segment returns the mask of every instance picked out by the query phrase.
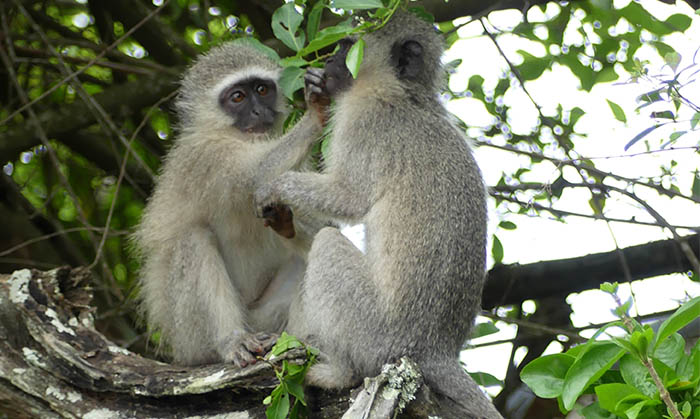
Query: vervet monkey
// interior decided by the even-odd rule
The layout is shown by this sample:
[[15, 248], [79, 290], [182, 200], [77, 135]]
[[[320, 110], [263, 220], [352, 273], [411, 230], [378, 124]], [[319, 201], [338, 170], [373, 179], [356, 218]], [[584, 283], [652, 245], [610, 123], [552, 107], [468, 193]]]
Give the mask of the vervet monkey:
[[282, 124], [287, 114], [278, 84], [281, 69], [276, 62], [246, 43], [234, 41], [215, 48], [200, 58], [185, 74], [176, 103], [181, 123], [180, 132], [166, 158], [154, 192], [148, 203], [134, 239], [143, 259], [141, 274], [141, 294], [148, 324], [161, 331], [161, 337], [171, 348], [175, 363], [190, 365], [223, 361], [242, 366], [255, 362], [255, 356], [266, 352], [286, 323], [289, 306], [305, 268], [304, 259], [318, 225], [302, 213], [296, 213], [293, 226], [288, 208], [279, 207], [265, 222], [291, 240], [281, 237], [258, 221], [253, 204], [253, 194], [257, 187], [283, 172], [300, 166], [322, 130], [318, 114], [309, 111], [286, 135], [281, 136]]
[[326, 166], [322, 173], [287, 172], [257, 191], [256, 198], [259, 214], [270, 205], [289, 205], [294, 210], [351, 223], [366, 224], [366, 253], [361, 252], [335, 228], [322, 228], [313, 241], [298, 302], [292, 305], [288, 330], [321, 350], [320, 362], [309, 369], [307, 383], [326, 388], [341, 388], [358, 384], [362, 378], [379, 374], [382, 365], [408, 355], [421, 366], [428, 385], [439, 395], [444, 411], [456, 418], [498, 418], [502, 417], [459, 364], [458, 356], [468, 337], [480, 304], [485, 272], [487, 214], [485, 185], [464, 134], [455, 125], [438, 97], [443, 75], [440, 59], [444, 48], [434, 28], [411, 14], [398, 13], [381, 29], [364, 37], [366, 48], [358, 75], [354, 81], [345, 64], [345, 57], [354, 40], [342, 40], [339, 52], [327, 61], [321, 89], [335, 99], [331, 138], [325, 158]]

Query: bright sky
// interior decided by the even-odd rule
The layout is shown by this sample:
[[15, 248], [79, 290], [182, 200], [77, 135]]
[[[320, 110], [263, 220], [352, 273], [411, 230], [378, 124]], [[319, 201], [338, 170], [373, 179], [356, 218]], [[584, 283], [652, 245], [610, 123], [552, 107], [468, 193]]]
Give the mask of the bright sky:
[[[567, 68], [556, 66], [537, 80], [525, 84], [546, 115], [560, 102], [566, 110], [578, 105], [587, 112], [576, 125], [577, 131], [589, 134], [587, 140], [576, 140], [576, 150], [587, 157], [615, 156], [646, 151], [642, 141], [625, 152], [624, 145], [639, 132], [652, 125], [649, 106], [639, 114], [634, 113], [636, 96], [655, 88], [652, 84], [620, 84], [630, 78], [619, 65], [616, 71], [620, 77], [616, 82], [597, 85], [590, 93], [577, 90], [579, 82]], [[505, 252], [503, 263], [526, 263], [570, 257], [613, 250], [616, 246], [605, 222], [579, 218], [569, 218], [566, 224], [544, 218], [498, 214], [491, 201], [491, 231], [495, 231], [504, 246]], [[461, 57], [464, 61], [449, 81], [453, 91], [465, 90], [468, 78], [476, 73], [486, 78], [485, 87], [494, 86], [499, 76], [507, 66], [489, 38], [481, 35], [481, 24], [473, 23], [460, 30], [462, 38], [447, 52], [445, 63]], [[676, 181], [683, 193], [689, 194], [692, 182], [692, 171], [699, 167], [698, 155], [685, 149], [634, 157], [595, 160], [598, 168], [631, 177], [659, 174], [659, 166], [672, 160], [678, 161]], [[700, 285], [679, 274], [634, 282], [633, 287], [639, 315], [672, 309], [687, 295], [700, 296]], [[614, 306], [609, 295], [593, 290], [569, 296], [567, 300], [573, 307], [572, 321], [576, 327], [614, 320], [610, 311]], [[496, 348], [492, 346], [465, 351], [463, 358], [469, 370], [489, 372], [500, 379], [504, 379], [511, 344], [503, 344]], [[496, 184], [502, 172], [529, 166], [528, 160], [514, 154], [481, 147], [475, 151], [488, 185]], [[700, 209], [679, 200], [661, 198], [640, 188], [635, 191], [674, 225], [697, 225]], [[618, 223], [611, 224], [616, 241], [623, 247], [671, 237], [669, 233], [658, 228]], [[523, 91], [506, 94], [504, 101], [518, 111], [517, 115], [509, 115], [513, 131], [525, 133], [533, 125], [538, 113]], [[695, 16], [691, 28], [684, 34], [666, 37], [664, 41], [675, 48], [682, 55], [681, 68], [690, 64], [700, 43], [700, 16]], [[473, 128], [490, 124], [491, 117], [477, 100], [465, 98], [451, 101], [447, 107]], [[544, 50], [531, 42], [507, 35], [498, 38], [498, 42], [515, 65], [523, 60], [515, 51], [522, 49], [542, 57]], [[613, 217], [652, 220], [639, 208], [628, 200], [614, 198], [606, 202], [606, 215]], [[590, 213], [588, 202], [590, 195], [586, 190], [566, 191], [557, 208]], [[662, 20], [675, 13], [693, 14], [693, 10], [682, 1], [677, 6], [663, 4], [656, 1], [641, 1], [642, 5]], [[649, 72], [672, 74], [652, 47], [642, 47], [633, 57], [650, 61]], [[491, 23], [501, 29], [509, 29], [520, 22], [521, 14], [515, 10], [489, 14]], [[554, 181], [559, 174], [554, 166], [539, 165], [528, 180], [545, 183]], [[501, 332], [472, 342], [476, 344], [515, 337], [516, 327], [498, 321]], [[627, 124], [616, 121], [605, 99], [618, 103], [626, 112]], [[647, 137], [654, 148], [660, 138], [667, 138], [672, 131], [661, 128]], [[514, 221], [518, 227], [513, 231], [495, 230], [496, 225], [504, 219]], [[697, 144], [697, 130], [694, 136], [683, 137], [676, 146]], [[700, 104], [700, 90], [685, 89], [692, 102]], [[534, 7], [528, 16], [530, 22], [542, 21], [543, 15]], [[629, 296], [629, 286], [620, 286], [623, 300]], [[559, 6], [551, 2], [546, 14], [555, 13]], [[562, 346], [553, 343], [547, 352], [558, 352]], [[615, 7], [622, 7], [630, 1], [614, 1]], [[505, 144], [504, 139], [490, 138], [494, 143]], [[532, 310], [535, 304], [526, 304], [524, 309]], [[692, 113], [686, 112], [680, 116], [689, 119]], [[566, 33], [566, 42], [576, 41]], [[500, 389], [489, 389], [490, 394], [496, 394]], [[524, 352], [517, 354], [516, 360], [522, 359]], [[478, 129], [469, 134], [479, 136]], [[695, 60], [700, 62], [700, 52]]]

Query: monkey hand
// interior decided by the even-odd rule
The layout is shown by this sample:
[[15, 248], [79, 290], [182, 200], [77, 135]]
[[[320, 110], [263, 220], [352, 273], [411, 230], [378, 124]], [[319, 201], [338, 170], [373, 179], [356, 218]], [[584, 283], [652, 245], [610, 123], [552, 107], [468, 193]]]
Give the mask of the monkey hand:
[[[275, 186], [277, 182], [276, 181], [265, 184], [257, 189], [254, 195], [254, 206], [257, 218], [265, 219], [265, 224], [268, 225], [268, 220], [275, 221], [278, 217], [283, 225], [285, 221], [284, 207], [287, 207], [282, 203], [278, 192]], [[291, 223], [291, 210], [289, 216]], [[277, 230], [275, 227], [270, 224], [273, 229]], [[275, 213], [280, 212], [280, 214]]]
[[242, 368], [248, 365], [252, 365], [257, 361], [256, 357], [265, 355], [270, 350], [277, 340], [277, 335], [262, 332], [257, 333], [245, 333], [237, 334], [227, 341], [222, 349], [223, 357], [224, 361], [232, 363], [236, 366]]
[[264, 223], [265, 227], [270, 227], [277, 233], [283, 237], [290, 239], [295, 237], [295, 228], [293, 222], [293, 214], [291, 208], [287, 205], [275, 203], [262, 208]]
[[325, 72], [323, 68], [308, 67], [304, 77], [305, 85], [305, 99], [308, 107], [315, 112], [321, 121], [321, 124], [325, 126], [328, 116], [328, 110], [331, 102], [329, 93], [326, 88], [325, 76]]

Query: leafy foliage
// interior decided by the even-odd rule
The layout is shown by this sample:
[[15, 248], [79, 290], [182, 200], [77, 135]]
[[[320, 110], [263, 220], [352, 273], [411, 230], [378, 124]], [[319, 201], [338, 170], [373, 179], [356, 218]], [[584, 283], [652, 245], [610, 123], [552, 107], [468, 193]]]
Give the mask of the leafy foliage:
[[[676, 332], [700, 316], [700, 296], [685, 303], [662, 323], [655, 332], [650, 325], [641, 325], [627, 315], [623, 304], [618, 305], [621, 320], [604, 327], [621, 327], [627, 332], [620, 336], [613, 336], [611, 340], [604, 341], [592, 339], [583, 345], [573, 347], [565, 353], [542, 356], [522, 368], [521, 379], [541, 398], [556, 398], [563, 413], [574, 410], [577, 399], [587, 391], [593, 390], [597, 396], [597, 402], [580, 410], [589, 417], [595, 417], [592, 412], [606, 411], [621, 418], [694, 417], [700, 409], [700, 343], [696, 343], [687, 356], [684, 351], [686, 341]], [[617, 291], [617, 284], [604, 284], [601, 289], [614, 295]], [[667, 416], [672, 409], [676, 409], [680, 416], [673, 415]]]
[[307, 415], [306, 403], [304, 395], [303, 382], [309, 368], [314, 364], [318, 351], [314, 348], [306, 346], [295, 337], [283, 332], [270, 352], [271, 356], [278, 356], [292, 349], [299, 348], [306, 348], [307, 361], [303, 364], [299, 365], [285, 360], [281, 369], [276, 369], [275, 373], [280, 383], [263, 402], [267, 406], [266, 413], [267, 419], [295, 419]]

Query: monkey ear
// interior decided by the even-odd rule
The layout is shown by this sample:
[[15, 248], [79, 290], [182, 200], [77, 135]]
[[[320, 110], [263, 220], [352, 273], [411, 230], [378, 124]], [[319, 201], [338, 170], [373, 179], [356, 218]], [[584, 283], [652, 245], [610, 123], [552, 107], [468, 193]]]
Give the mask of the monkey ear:
[[406, 40], [408, 41], [398, 42], [393, 45], [391, 53], [391, 60], [392, 66], [396, 69], [398, 77], [401, 79], [414, 79], [421, 71], [423, 67], [423, 47], [418, 41], [412, 40]]

